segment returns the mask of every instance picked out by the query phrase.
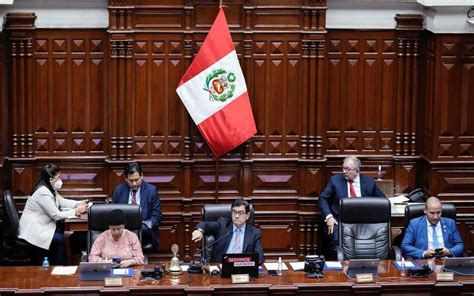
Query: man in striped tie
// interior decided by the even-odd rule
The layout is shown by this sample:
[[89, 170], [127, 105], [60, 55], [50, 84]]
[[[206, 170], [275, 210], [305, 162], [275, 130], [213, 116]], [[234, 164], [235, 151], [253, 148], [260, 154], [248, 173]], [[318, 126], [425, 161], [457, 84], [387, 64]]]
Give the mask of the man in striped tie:
[[321, 193], [319, 197], [319, 205], [322, 215], [327, 227], [323, 227], [323, 231], [328, 238], [329, 245], [329, 249], [326, 256], [331, 259], [335, 259], [336, 252], [336, 248], [338, 244], [338, 232], [339, 210], [340, 200], [344, 198], [371, 197], [385, 197], [384, 193], [378, 188], [373, 178], [364, 174], [360, 173], [361, 167], [361, 162], [356, 156], [349, 156], [344, 159], [342, 167], [342, 173], [336, 174], [331, 177], [326, 187]]
[[231, 253], [259, 253], [259, 263], [262, 264], [264, 260], [264, 255], [262, 242], [261, 231], [248, 222], [250, 214], [250, 206], [248, 202], [239, 198], [232, 203], [231, 210], [231, 219], [221, 217], [216, 221], [204, 221], [199, 223], [192, 234], [192, 240], [196, 242], [201, 240], [204, 235], [213, 235], [215, 239], [215, 244], [212, 249], [211, 262], [220, 262], [222, 259], [222, 254]]

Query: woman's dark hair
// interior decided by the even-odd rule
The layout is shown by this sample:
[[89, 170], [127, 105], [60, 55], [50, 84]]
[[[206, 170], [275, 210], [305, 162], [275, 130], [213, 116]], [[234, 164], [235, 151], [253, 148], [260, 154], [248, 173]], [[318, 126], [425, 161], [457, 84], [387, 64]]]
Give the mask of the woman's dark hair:
[[108, 222], [109, 226], [125, 225], [125, 217], [124, 212], [120, 209], [113, 209], [109, 214], [108, 218]]
[[36, 190], [41, 186], [44, 186], [49, 189], [54, 196], [56, 196], [56, 192], [52, 185], [51, 184], [50, 179], [55, 177], [60, 171], [59, 167], [53, 164], [47, 164], [47, 165], [43, 167], [40, 173], [40, 177], [36, 184], [34, 186], [30, 194], [31, 195], [33, 195]]
[[128, 164], [127, 164], [124, 170], [125, 179], [126, 178], [128, 178], [128, 176], [133, 174], [138, 171], [139, 175], [143, 175], [142, 172], [141, 167], [138, 162], [133, 162]]

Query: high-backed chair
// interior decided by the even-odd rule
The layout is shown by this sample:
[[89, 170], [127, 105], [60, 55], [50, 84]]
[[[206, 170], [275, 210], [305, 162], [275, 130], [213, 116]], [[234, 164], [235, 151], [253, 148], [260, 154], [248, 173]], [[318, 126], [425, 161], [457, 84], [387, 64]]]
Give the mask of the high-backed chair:
[[[220, 217], [224, 217], [232, 220], [231, 204], [210, 204], [208, 205], [204, 205], [201, 212], [201, 221], [217, 221]], [[211, 256], [213, 250], [213, 246], [207, 247], [215, 241], [214, 235], [205, 235], [202, 241], [202, 247], [204, 250], [204, 257], [206, 262], [210, 262]], [[248, 222], [252, 224], [254, 223], [255, 216], [254, 209], [252, 204], [250, 204], [250, 214]]]
[[19, 221], [19, 217], [14, 199], [10, 190], [5, 190], [3, 193], [3, 246], [5, 251], [4, 258], [9, 263], [17, 265], [30, 265], [38, 263], [36, 257], [41, 255], [38, 248], [36, 248], [24, 240], [19, 238], [18, 239]]
[[386, 259], [390, 257], [401, 258], [401, 253], [399, 249], [394, 250], [395, 256], [391, 252], [391, 232], [390, 228], [391, 208], [390, 202], [387, 198], [371, 197], [358, 197], [356, 198], [349, 198], [341, 199], [340, 204], [339, 243], [337, 250], [337, 256], [339, 261], [351, 259]]
[[[397, 246], [401, 246], [402, 241], [410, 221], [413, 219], [424, 215], [424, 211], [425, 205], [424, 203], [420, 204], [408, 204], [405, 208], [404, 227], [402, 230], [401, 234], [394, 238], [393, 244]], [[442, 213], [441, 217], [450, 218], [456, 221], [456, 209], [454, 204], [446, 203], [442, 205]]]
[[93, 244], [98, 235], [102, 232], [109, 229], [108, 220], [109, 213], [113, 210], [118, 209], [123, 210], [125, 217], [125, 228], [135, 233], [138, 237], [141, 243], [142, 239], [141, 234], [141, 229], [142, 219], [140, 207], [138, 205], [120, 204], [94, 204], [88, 211], [88, 222], [87, 245], [87, 254], [89, 254]]

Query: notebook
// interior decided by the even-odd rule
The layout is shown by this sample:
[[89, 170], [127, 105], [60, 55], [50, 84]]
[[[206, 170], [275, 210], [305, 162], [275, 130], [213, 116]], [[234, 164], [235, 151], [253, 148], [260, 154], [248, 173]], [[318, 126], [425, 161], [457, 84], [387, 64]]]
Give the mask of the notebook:
[[375, 276], [379, 275], [378, 274], [378, 271], [379, 259], [350, 259], [349, 262], [347, 273], [349, 277], [355, 277], [356, 274], [363, 273], [371, 273]]
[[250, 277], [258, 277], [258, 259], [259, 257], [257, 253], [246, 253], [242, 254], [222, 254], [222, 268], [221, 277], [231, 277], [232, 274], [249, 274]]
[[79, 268], [80, 272], [80, 281], [98, 281], [102, 280], [106, 277], [111, 276], [111, 272], [113, 263], [109, 262], [80, 262]]

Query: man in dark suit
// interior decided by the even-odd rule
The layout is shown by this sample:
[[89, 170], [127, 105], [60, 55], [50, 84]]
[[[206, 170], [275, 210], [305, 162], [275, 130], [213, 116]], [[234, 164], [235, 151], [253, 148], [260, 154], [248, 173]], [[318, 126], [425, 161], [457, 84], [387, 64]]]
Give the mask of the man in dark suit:
[[360, 173], [361, 163], [359, 159], [354, 156], [350, 156], [345, 158], [343, 162], [342, 173], [334, 175], [330, 178], [329, 182], [319, 197], [319, 206], [326, 223], [327, 227], [323, 227], [323, 231], [330, 241], [329, 257], [335, 256], [335, 252], [338, 242], [339, 201], [344, 198], [369, 197], [385, 197], [384, 193], [378, 188], [373, 178]]
[[261, 235], [261, 231], [249, 223], [247, 223], [250, 213], [250, 207], [248, 202], [242, 199], [235, 199], [231, 207], [232, 215], [232, 220], [227, 218], [221, 217], [216, 221], [204, 222], [200, 222], [192, 234], [192, 240], [196, 242], [201, 240], [204, 235], [214, 235], [216, 241], [219, 240], [214, 246], [211, 257], [211, 262], [221, 262], [222, 258], [222, 254], [229, 253], [259, 253], [259, 264], [264, 263], [264, 255]]
[[438, 198], [431, 197], [426, 201], [424, 211], [425, 215], [412, 219], [410, 222], [401, 245], [403, 255], [417, 259], [426, 258], [451, 256], [455, 257], [462, 256], [464, 252], [464, 245], [461, 237], [456, 225], [455, 221], [449, 218], [441, 217], [442, 211], [442, 205]]
[[152, 251], [156, 252], [158, 244], [158, 227], [162, 221], [162, 216], [157, 188], [143, 180], [143, 173], [140, 166], [137, 162], [132, 162], [127, 165], [124, 171], [125, 183], [117, 185], [114, 191], [113, 196], [112, 203], [127, 204], [137, 204], [140, 206], [142, 215], [142, 246], [145, 246], [150, 243], [152, 244]]

